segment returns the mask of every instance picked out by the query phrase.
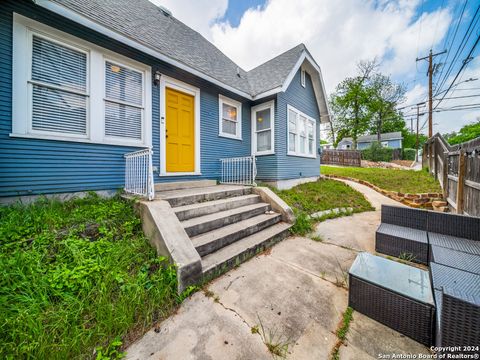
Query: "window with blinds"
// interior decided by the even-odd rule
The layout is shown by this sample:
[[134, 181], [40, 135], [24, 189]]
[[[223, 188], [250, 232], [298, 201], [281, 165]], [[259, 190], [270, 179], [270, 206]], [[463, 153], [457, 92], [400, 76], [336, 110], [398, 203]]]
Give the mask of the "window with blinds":
[[126, 138], [142, 140], [142, 131], [143, 105], [144, 101], [143, 96], [143, 73], [120, 65], [106, 60], [105, 65], [105, 136]]
[[35, 35], [32, 36], [32, 67], [30, 84], [32, 88], [32, 130], [66, 134], [87, 135], [87, 54]]

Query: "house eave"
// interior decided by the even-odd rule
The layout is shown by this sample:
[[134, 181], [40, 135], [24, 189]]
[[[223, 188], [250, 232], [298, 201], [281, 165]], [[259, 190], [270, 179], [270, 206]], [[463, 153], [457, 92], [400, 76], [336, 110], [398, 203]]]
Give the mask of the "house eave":
[[126, 36], [123, 35], [81, 15], [65, 7], [47, 0], [34, 0], [35, 4], [50, 11], [66, 18], [79, 24], [87, 27], [133, 48], [158, 59], [190, 73], [211, 83], [250, 100], [254, 98], [249, 94], [245, 92], [224, 83], [185, 64], [167, 56]]

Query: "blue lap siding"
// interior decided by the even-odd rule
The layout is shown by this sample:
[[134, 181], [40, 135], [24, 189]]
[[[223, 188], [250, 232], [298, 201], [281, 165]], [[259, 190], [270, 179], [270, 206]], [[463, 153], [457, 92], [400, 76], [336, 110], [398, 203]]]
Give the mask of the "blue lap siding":
[[[153, 74], [157, 71], [200, 88], [201, 92], [200, 110], [201, 114], [201, 176], [160, 178], [158, 172], [154, 174], [155, 182], [177, 180], [181, 179], [218, 178], [220, 169], [220, 158], [246, 155], [250, 155], [250, 106], [248, 101], [243, 101], [243, 121], [242, 125], [243, 141], [218, 137], [218, 92], [240, 101], [241, 99], [185, 72], [129, 47], [41, 8], [28, 1], [7, 0], [2, 2], [0, 9], [0, 197], [95, 190], [114, 190], [124, 187], [124, 154], [140, 148], [110, 145], [10, 137], [12, 126], [12, 32], [13, 12], [15, 12], [151, 66]], [[152, 86], [152, 139], [154, 155], [153, 164], [158, 170], [160, 166], [159, 150], [160, 146], [159, 119], [160, 101], [159, 87]]]
[[[275, 175], [276, 179], [280, 180], [319, 176], [320, 172], [320, 157], [317, 152], [320, 130], [320, 114], [316, 100], [312, 82], [310, 76], [306, 74], [306, 87], [301, 86], [299, 69], [286, 91], [278, 94], [275, 109], [275, 115], [276, 119], [275, 126], [276, 171]], [[290, 105], [316, 120], [316, 139], [317, 143], [313, 146], [317, 158], [310, 158], [287, 155], [288, 134], [287, 105]]]

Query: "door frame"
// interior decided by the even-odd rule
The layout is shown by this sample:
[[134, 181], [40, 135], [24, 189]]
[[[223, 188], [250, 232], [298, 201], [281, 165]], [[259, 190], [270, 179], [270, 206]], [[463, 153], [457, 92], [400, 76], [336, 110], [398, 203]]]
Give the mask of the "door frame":
[[[160, 170], [159, 174], [161, 177], [172, 176], [201, 175], [200, 158], [201, 160], [200, 147], [200, 89], [176, 79], [167, 76], [162, 74], [160, 80], [160, 163]], [[194, 152], [195, 164], [193, 172], [166, 172], [166, 143], [165, 139], [166, 131], [166, 87], [194, 96], [194, 125], [195, 139]]]

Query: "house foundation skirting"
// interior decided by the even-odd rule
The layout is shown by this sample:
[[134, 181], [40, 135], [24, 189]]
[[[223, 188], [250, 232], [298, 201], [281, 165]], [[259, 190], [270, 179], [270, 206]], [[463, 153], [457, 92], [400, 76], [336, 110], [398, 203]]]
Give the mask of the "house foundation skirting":
[[100, 190], [96, 191], [84, 191], [78, 192], [56, 193], [49, 194], [29, 195], [16, 196], [4, 197], [0, 197], [0, 205], [7, 205], [19, 202], [23, 204], [30, 204], [35, 202], [40, 198], [45, 198], [54, 200], [65, 201], [75, 198], [82, 198], [86, 197], [90, 193], [95, 193], [102, 197], [113, 197], [117, 192], [117, 190]]
[[314, 177], [297, 178], [293, 179], [278, 180], [272, 181], [263, 181], [262, 183], [266, 184], [270, 186], [273, 186], [280, 190], [285, 190], [290, 189], [293, 187], [304, 183], [317, 181], [319, 179], [319, 175]]

